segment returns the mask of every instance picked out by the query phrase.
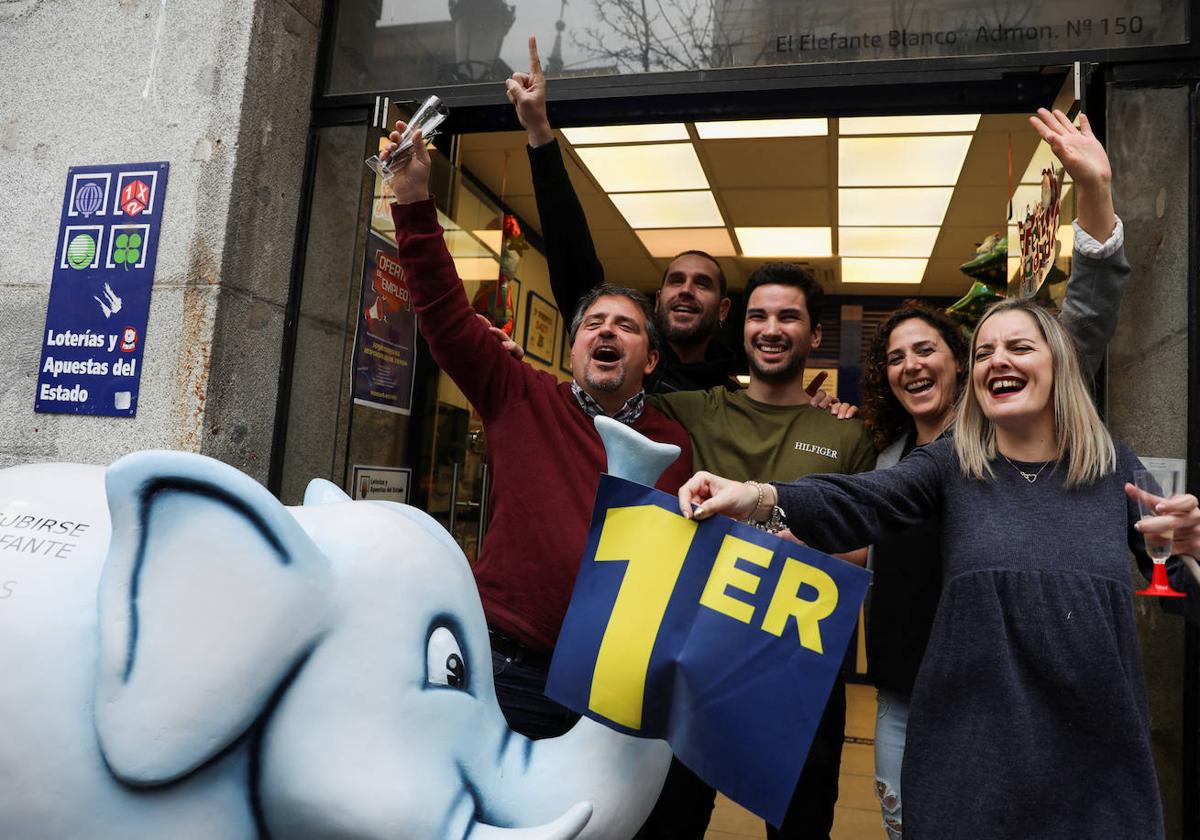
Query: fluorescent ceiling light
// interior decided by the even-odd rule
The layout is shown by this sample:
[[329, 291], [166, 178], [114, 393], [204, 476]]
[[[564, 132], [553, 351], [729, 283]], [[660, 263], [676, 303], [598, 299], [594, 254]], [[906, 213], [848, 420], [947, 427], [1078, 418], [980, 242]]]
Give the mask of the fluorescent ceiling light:
[[661, 230], [638, 230], [636, 233], [652, 257], [672, 257], [686, 250], [701, 250], [718, 257], [729, 256], [736, 256], [737, 252], [727, 230], [723, 228], [676, 228]]
[[955, 186], [973, 135], [953, 135], [955, 136], [841, 138], [838, 142], [838, 180], [841, 187], [869, 186]]
[[499, 262], [493, 257], [458, 257], [453, 260], [460, 280], [468, 281], [498, 280], [499, 275]]
[[602, 189], [608, 193], [644, 191], [707, 189], [709, 185], [694, 148], [691, 143], [673, 143], [669, 144], [592, 147], [575, 150]]
[[922, 280], [928, 259], [913, 259], [891, 258], [886, 259], [868, 258], [842, 258], [841, 263], [842, 270], [841, 279], [843, 283], [906, 284], [919, 284]]
[[494, 260], [494, 255], [498, 250], [494, 252], [471, 232], [461, 229], [456, 230], [446, 230], [444, 234], [447, 249], [453, 257], [463, 257], [467, 258], [482, 257]]
[[931, 254], [940, 229], [936, 227], [868, 227], [862, 228], [840, 227], [838, 253], [844, 257], [927, 257]]
[[953, 192], [953, 187], [926, 187], [922, 188], [854, 188], [838, 190], [838, 203], [839, 224], [843, 226], [941, 226]]
[[481, 241], [494, 253], [499, 254], [502, 248], [503, 234], [503, 230], [473, 230], [472, 234]]
[[732, 139], [823, 136], [828, 135], [828, 120], [824, 118], [797, 118], [789, 119], [736, 120], [709, 122], [699, 122], [695, 124], [700, 139]]
[[722, 227], [724, 223], [712, 193], [708, 191], [691, 191], [687, 192], [666, 192], [614, 194], [609, 197], [631, 227], [635, 229], [689, 227]]
[[831, 228], [827, 227], [736, 227], [735, 232], [743, 254], [747, 257], [774, 257], [787, 258], [810, 257], [832, 257]]
[[562, 129], [563, 134], [573, 146], [588, 145], [686, 140], [690, 140], [685, 124], [658, 124], [582, 127]]
[[840, 118], [838, 131], [842, 135], [887, 134], [914, 134], [974, 132], [980, 119], [980, 114], [963, 114], [961, 115], [930, 115], [862, 117]]

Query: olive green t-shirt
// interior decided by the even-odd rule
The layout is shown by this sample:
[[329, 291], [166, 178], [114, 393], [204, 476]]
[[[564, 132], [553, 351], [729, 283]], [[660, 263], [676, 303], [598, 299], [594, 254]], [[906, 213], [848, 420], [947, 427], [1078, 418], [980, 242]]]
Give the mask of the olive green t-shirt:
[[694, 456], [693, 467], [735, 480], [790, 481], [809, 474], [822, 473], [851, 474], [873, 469], [876, 455], [870, 435], [859, 420], [839, 420], [827, 410], [808, 406], [776, 406], [752, 400], [745, 391], [730, 392], [722, 387], [705, 391], [677, 392], [647, 396], [648, 403], [683, 425], [692, 440]]

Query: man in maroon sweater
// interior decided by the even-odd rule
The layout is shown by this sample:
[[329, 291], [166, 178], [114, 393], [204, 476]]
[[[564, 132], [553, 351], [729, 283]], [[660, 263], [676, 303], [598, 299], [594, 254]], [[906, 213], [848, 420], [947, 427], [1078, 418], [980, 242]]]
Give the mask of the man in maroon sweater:
[[607, 459], [592, 418], [600, 412], [626, 423], [653, 440], [677, 444], [683, 451], [658, 482], [658, 488], [672, 493], [691, 476], [692, 450], [684, 428], [644, 404], [643, 379], [658, 363], [657, 338], [648, 300], [635, 290], [603, 285], [585, 296], [573, 318], [570, 331], [573, 381], [566, 384], [511, 357], [496, 341], [471, 307], [444, 241], [428, 189], [429, 156], [418, 137], [412, 159], [391, 181], [398, 250], [421, 330], [439, 367], [459, 386], [483, 419], [493, 471], [492, 522], [474, 572], [491, 633], [497, 696], [512, 728], [533, 738], [559, 735], [573, 724], [575, 716], [543, 696], [550, 656], [569, 602], [584, 547], [595, 493]]

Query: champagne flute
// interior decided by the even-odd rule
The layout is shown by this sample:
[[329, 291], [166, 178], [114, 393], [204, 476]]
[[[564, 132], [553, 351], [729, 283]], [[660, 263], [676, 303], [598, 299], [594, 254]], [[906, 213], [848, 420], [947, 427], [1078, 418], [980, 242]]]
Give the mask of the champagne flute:
[[376, 154], [364, 162], [386, 182], [390, 182], [396, 171], [402, 168], [409, 160], [413, 151], [413, 133], [420, 128], [424, 140], [429, 141], [438, 134], [438, 128], [448, 115], [447, 108], [436, 95], [430, 95], [421, 105], [408, 121], [405, 131], [401, 135], [397, 147], [385, 160]]
[[[1153, 508], [1163, 499], [1176, 495], [1179, 491], [1179, 475], [1175, 470], [1153, 469], [1139, 469], [1134, 471], [1134, 484], [1138, 491], [1137, 499], [1140, 517], [1145, 519], [1159, 515]], [[1185, 593], [1178, 592], [1171, 587], [1166, 570], [1166, 561], [1171, 556], [1172, 534], [1159, 535], [1144, 535], [1145, 548], [1153, 563], [1153, 573], [1150, 585], [1135, 594], [1148, 596], [1169, 597], [1186, 597]]]

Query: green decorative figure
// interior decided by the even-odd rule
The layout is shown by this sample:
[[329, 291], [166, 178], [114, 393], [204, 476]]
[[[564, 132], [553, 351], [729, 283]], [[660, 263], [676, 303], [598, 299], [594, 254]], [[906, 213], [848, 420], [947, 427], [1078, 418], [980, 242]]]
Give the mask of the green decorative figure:
[[116, 237], [113, 258], [115, 263], [122, 264], [127, 271], [131, 264], [135, 265], [140, 260], [140, 250], [142, 243], [142, 236], [137, 233], [121, 233]]

